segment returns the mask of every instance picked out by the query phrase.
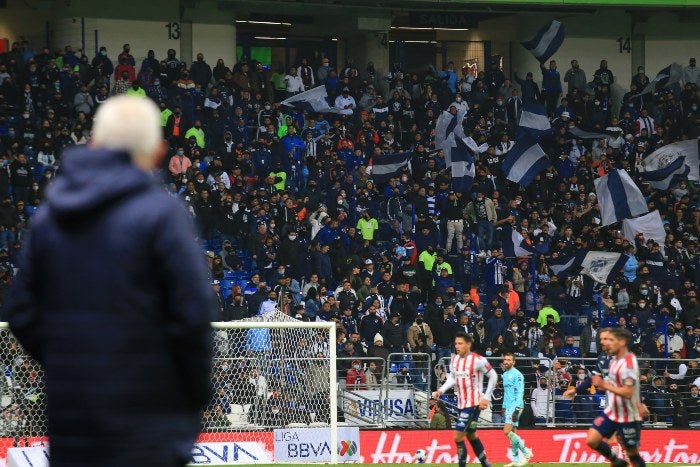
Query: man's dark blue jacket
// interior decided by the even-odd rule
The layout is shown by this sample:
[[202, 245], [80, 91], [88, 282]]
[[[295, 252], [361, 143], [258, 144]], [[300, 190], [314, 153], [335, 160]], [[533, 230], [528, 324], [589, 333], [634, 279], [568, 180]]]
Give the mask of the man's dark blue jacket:
[[36, 213], [24, 244], [20, 270], [10, 292], [6, 315], [15, 336], [45, 370], [50, 445], [52, 466], [167, 466], [183, 465], [190, 457], [190, 448], [200, 429], [199, 410], [210, 398], [211, 345], [210, 308], [211, 293], [201, 252], [196, 247], [191, 221], [183, 208], [154, 182], [153, 178], [133, 165], [128, 154], [84, 147], [65, 153], [61, 173], [47, 193], [47, 204]]

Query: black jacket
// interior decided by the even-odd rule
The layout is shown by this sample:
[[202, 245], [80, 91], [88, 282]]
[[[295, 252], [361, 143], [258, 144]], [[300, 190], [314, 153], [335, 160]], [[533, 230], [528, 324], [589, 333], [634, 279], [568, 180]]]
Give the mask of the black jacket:
[[190, 457], [190, 448], [200, 430], [199, 411], [209, 399], [212, 342], [210, 325], [212, 296], [202, 258], [195, 244], [193, 228], [185, 210], [146, 174], [131, 164], [129, 154], [81, 147], [65, 153], [61, 173], [47, 193], [47, 203], [34, 216], [31, 230], [25, 240], [19, 272], [10, 291], [4, 317], [25, 349], [45, 367], [52, 466], [72, 466], [175, 465]]

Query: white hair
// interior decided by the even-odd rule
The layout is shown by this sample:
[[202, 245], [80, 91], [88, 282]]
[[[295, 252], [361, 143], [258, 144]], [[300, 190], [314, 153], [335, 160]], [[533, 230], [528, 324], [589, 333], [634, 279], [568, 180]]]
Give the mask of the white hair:
[[146, 169], [151, 169], [162, 142], [162, 133], [159, 108], [149, 99], [141, 97], [123, 95], [110, 98], [101, 104], [95, 116], [92, 134], [92, 143], [97, 147], [128, 152], [136, 165]]

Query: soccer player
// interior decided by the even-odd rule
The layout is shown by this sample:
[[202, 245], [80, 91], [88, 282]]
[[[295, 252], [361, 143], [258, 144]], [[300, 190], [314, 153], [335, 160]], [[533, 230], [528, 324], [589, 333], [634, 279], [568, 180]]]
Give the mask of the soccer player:
[[[507, 464], [503, 467], [518, 467], [526, 465], [533, 456], [532, 451], [525, 446], [524, 441], [520, 438], [516, 432], [518, 425], [520, 416], [524, 407], [524, 378], [521, 372], [515, 368], [515, 357], [513, 353], [507, 352], [503, 358], [503, 387], [504, 391], [503, 406], [505, 413], [504, 435], [510, 440], [513, 457], [513, 462]], [[522, 460], [518, 462], [516, 460], [520, 452], [522, 452]]]
[[[487, 408], [498, 379], [498, 375], [487, 360], [483, 357], [470, 351], [473, 341], [472, 336], [464, 332], [457, 332], [454, 339], [456, 354], [451, 357], [450, 370], [446, 382], [432, 395], [436, 400], [449, 389], [456, 385], [457, 402], [459, 416], [455, 424], [454, 438], [458, 453], [459, 467], [466, 467], [467, 448], [464, 439], [467, 438], [476, 456], [483, 467], [491, 467], [481, 442], [476, 432], [480, 411]], [[484, 374], [489, 378], [486, 391], [482, 393]]]
[[639, 376], [639, 369], [636, 356], [629, 351], [628, 347], [632, 337], [630, 332], [624, 329], [614, 328], [600, 338], [607, 342], [601, 342], [603, 348], [612, 356], [606, 378], [598, 374], [593, 374], [592, 381], [593, 385], [606, 391], [607, 403], [604, 412], [595, 419], [592, 426], [588, 431], [587, 444], [592, 448], [610, 460], [612, 467], [626, 467], [628, 463], [613, 453], [609, 444], [602, 439], [611, 437], [615, 432], [634, 467], [645, 467], [645, 463], [638, 451], [640, 439], [641, 424], [646, 408], [640, 403]]

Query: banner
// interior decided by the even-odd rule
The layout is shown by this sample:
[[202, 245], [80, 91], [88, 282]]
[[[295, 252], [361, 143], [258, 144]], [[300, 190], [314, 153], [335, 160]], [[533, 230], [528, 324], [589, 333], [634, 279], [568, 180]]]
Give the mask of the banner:
[[12, 448], [8, 449], [7, 454], [7, 467], [49, 467], [49, 455], [48, 446], [34, 446], [36, 447]]
[[[361, 463], [412, 463], [416, 449], [424, 449], [427, 454], [426, 464], [437, 463], [453, 464], [457, 463], [457, 454], [453, 439], [453, 430], [411, 430], [396, 431], [385, 430], [381, 431], [361, 431]], [[518, 430], [518, 434], [534, 452], [533, 463], [595, 463], [608, 464], [609, 462], [596, 452], [589, 449], [586, 444], [587, 426], [577, 430], [533, 430]], [[697, 430], [642, 429], [640, 454], [646, 462], [663, 463], [696, 464], [700, 463], [700, 445], [697, 441]], [[478, 431], [491, 463], [496, 464], [512, 462], [510, 444], [499, 428]], [[469, 451], [467, 462], [478, 466], [479, 462]], [[620, 446], [615, 444], [612, 448], [619, 453]]]
[[342, 400], [339, 400], [347, 424], [360, 426], [366, 424], [366, 420], [377, 416], [379, 410], [385, 413], [385, 420], [388, 426], [398, 426], [406, 422], [415, 422], [417, 410], [413, 390], [407, 389], [393, 389], [380, 395], [380, 390], [368, 390], [346, 391]]
[[241, 464], [271, 463], [273, 459], [271, 453], [267, 451], [264, 443], [255, 441], [241, 441], [239, 442], [217, 442], [197, 443], [192, 450], [192, 464], [220, 465]]
[[[330, 462], [330, 428], [290, 428], [274, 430], [274, 456], [275, 462]], [[358, 427], [338, 427], [338, 462], [355, 462], [359, 460], [360, 454], [360, 439]]]

